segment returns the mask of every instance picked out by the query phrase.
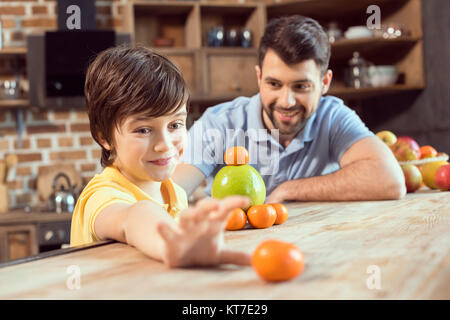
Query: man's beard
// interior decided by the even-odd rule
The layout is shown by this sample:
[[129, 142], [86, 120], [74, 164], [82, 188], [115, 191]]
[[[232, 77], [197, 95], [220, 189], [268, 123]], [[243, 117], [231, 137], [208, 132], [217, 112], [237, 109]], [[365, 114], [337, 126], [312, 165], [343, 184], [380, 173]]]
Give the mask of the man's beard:
[[[295, 135], [303, 128], [307, 121], [306, 114], [306, 108], [301, 105], [297, 105], [293, 108], [285, 109], [281, 107], [275, 105], [275, 103], [271, 103], [268, 108], [262, 104], [263, 109], [269, 119], [272, 123], [275, 129], [278, 129], [280, 135], [288, 136]], [[290, 124], [279, 119], [274, 115], [274, 111], [278, 111], [282, 113], [286, 113], [290, 114], [299, 113], [294, 116], [297, 118], [295, 123]]]

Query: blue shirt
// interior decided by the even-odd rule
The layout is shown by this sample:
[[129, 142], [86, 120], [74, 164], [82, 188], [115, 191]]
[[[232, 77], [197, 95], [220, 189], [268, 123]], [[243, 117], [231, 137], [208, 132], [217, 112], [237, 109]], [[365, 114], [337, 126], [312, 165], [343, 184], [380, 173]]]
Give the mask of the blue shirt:
[[325, 96], [321, 97], [317, 110], [308, 120], [304, 127], [285, 149], [278, 141], [278, 130], [269, 131], [265, 128], [262, 118], [260, 94], [250, 97], [239, 97], [232, 101], [224, 103], [208, 108], [199, 120], [195, 122], [189, 131], [188, 146], [181, 161], [194, 165], [204, 173], [207, 178], [207, 186], [205, 191], [210, 195], [212, 182], [217, 172], [225, 165], [223, 159], [225, 151], [231, 146], [245, 146], [249, 152], [249, 162], [261, 175], [266, 185], [267, 197], [279, 185], [285, 181], [328, 174], [340, 169], [339, 162], [342, 156], [348, 148], [360, 139], [374, 135], [365, 125], [356, 113], [345, 105], [341, 99], [331, 96]]

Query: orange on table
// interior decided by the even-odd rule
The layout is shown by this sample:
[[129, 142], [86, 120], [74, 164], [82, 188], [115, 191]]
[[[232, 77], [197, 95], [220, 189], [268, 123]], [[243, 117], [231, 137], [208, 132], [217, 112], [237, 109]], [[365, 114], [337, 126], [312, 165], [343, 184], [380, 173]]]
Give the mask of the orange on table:
[[225, 163], [230, 166], [239, 165], [244, 165], [248, 163], [249, 159], [249, 154], [246, 148], [244, 147], [238, 146], [237, 146], [229, 148], [225, 153], [224, 158]]
[[251, 259], [251, 264], [256, 273], [263, 279], [267, 281], [286, 281], [296, 277], [304, 270], [304, 256], [297, 246], [291, 243], [274, 239], [268, 239], [259, 244], [252, 254]]
[[249, 208], [247, 212], [247, 217], [250, 224], [255, 228], [267, 228], [273, 225], [277, 217], [277, 214], [275, 208], [268, 204], [263, 204], [261, 205], [256, 205]]
[[244, 211], [240, 208], [235, 208], [230, 214], [228, 218], [226, 226], [226, 230], [239, 230], [245, 227], [245, 226], [247, 222], [247, 217]]
[[274, 223], [276, 225], [284, 223], [288, 218], [288, 210], [286, 206], [281, 203], [273, 203], [269, 204], [276, 210], [277, 217]]
[[438, 153], [436, 149], [429, 145], [425, 145], [420, 147], [421, 159], [429, 158], [434, 157], [436, 157]]

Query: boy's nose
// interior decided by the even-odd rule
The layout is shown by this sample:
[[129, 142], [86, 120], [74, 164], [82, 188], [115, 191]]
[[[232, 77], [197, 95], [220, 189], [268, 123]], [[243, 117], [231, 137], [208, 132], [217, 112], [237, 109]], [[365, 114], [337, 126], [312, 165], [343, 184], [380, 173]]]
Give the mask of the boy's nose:
[[165, 152], [171, 149], [172, 145], [173, 145], [171, 137], [169, 133], [163, 132], [163, 134], [162, 132], [158, 138], [158, 140], [155, 144], [154, 147], [154, 151], [157, 152], [162, 153], [160, 152]]

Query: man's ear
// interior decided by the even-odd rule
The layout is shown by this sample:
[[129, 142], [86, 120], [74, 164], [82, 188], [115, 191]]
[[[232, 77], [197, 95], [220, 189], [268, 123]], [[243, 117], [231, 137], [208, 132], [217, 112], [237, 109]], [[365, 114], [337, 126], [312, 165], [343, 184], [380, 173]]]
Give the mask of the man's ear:
[[262, 77], [261, 71], [261, 67], [260, 69], [259, 65], [255, 65], [255, 69], [257, 77], [258, 87], [260, 87], [261, 81], [261, 75]]
[[333, 74], [331, 69], [328, 69], [325, 73], [323, 77], [322, 78], [322, 95], [326, 94], [328, 91], [331, 85], [332, 78]]

